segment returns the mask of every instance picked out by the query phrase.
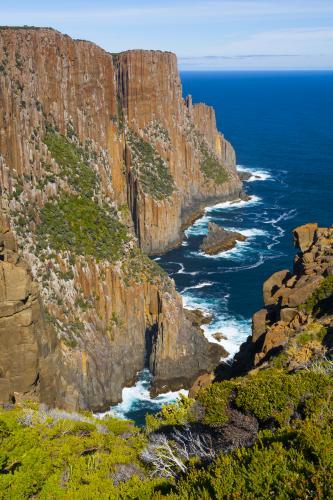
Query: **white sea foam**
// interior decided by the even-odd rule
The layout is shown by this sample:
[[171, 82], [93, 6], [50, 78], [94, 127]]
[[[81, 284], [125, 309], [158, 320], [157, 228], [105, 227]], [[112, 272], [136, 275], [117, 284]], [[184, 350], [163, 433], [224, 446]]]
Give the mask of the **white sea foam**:
[[262, 200], [261, 198], [255, 195], [251, 195], [249, 200], [246, 201], [241, 199], [232, 201], [222, 202], [205, 208], [205, 215], [195, 221], [195, 223], [187, 229], [186, 228], [185, 233], [186, 237], [195, 236], [206, 235], [208, 232], [208, 223], [211, 219], [211, 213], [215, 211], [224, 210], [233, 210], [239, 208], [260, 204]]
[[211, 286], [215, 283], [212, 282], [202, 282], [204, 283], [199, 283], [199, 284], [187, 287], [184, 288], [182, 292], [183, 293], [189, 290], [200, 289]]
[[248, 238], [253, 238], [259, 236], [267, 236], [269, 233], [263, 230], [255, 228], [247, 229], [241, 229], [234, 227], [229, 228], [225, 227], [226, 230], [231, 231], [237, 232], [247, 237]]
[[[219, 316], [217, 320], [208, 325], [203, 325], [203, 329], [206, 337], [209, 341], [223, 346], [229, 352], [229, 358], [233, 357], [238, 351], [240, 346], [251, 333], [251, 321], [240, 317], [236, 319], [224, 314]], [[217, 331], [227, 338], [219, 341], [213, 336]]]
[[238, 167], [237, 165], [237, 170], [241, 172], [245, 172], [251, 174], [251, 177], [244, 182], [266, 181], [269, 180], [273, 180], [272, 176], [268, 171], [259, 169], [252, 169], [239, 165]]
[[[212, 314], [215, 316], [213, 320], [210, 324], [202, 326], [205, 336], [209, 341], [223, 346], [229, 352], [229, 358], [235, 355], [241, 345], [251, 333], [251, 321], [240, 316], [238, 317], [232, 317], [227, 313], [227, 306], [229, 298], [229, 294], [227, 294], [223, 297], [218, 299], [211, 299], [200, 297], [193, 291], [184, 290], [182, 294], [185, 307], [189, 309], [199, 309], [205, 314]], [[223, 308], [226, 312], [219, 312], [219, 315], [213, 314], [219, 305], [221, 308], [221, 302], [224, 302]], [[225, 338], [218, 340], [213, 335], [218, 332], [221, 333]]]
[[207, 234], [208, 230], [208, 223], [211, 219], [205, 215], [200, 218], [196, 220], [192, 226], [185, 230], [185, 236], [187, 237]]
[[181, 294], [183, 298], [183, 304], [185, 308], [192, 310], [199, 309], [205, 313], [210, 313], [212, 304], [209, 300], [205, 300], [199, 297], [194, 296], [190, 293], [186, 293], [184, 290]]
[[297, 211], [295, 209], [291, 209], [291, 210], [284, 212], [274, 219], [263, 221], [265, 224], [269, 224], [274, 227], [277, 231], [277, 234], [272, 237], [272, 239], [271, 243], [266, 246], [270, 250], [275, 246], [279, 244], [280, 239], [284, 236], [285, 232], [285, 231], [279, 224], [279, 222], [284, 221], [291, 219], [292, 219], [297, 215]]
[[127, 416], [130, 411], [138, 405], [143, 406], [145, 405], [151, 408], [155, 406], [157, 412], [164, 404], [168, 404], [177, 400], [181, 394], [187, 395], [188, 391], [183, 390], [161, 394], [154, 398], [151, 398], [149, 390], [152, 378], [148, 368], [138, 373], [136, 385], [128, 388], [124, 388], [122, 392], [122, 402], [115, 406], [111, 407], [109, 411], [99, 416], [112, 415], [121, 418], [128, 418]]

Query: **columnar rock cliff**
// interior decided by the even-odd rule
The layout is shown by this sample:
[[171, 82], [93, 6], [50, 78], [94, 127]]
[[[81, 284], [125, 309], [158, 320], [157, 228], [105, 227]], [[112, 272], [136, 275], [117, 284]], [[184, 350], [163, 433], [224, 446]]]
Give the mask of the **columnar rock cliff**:
[[214, 111], [203, 104], [193, 105], [189, 97], [184, 102], [174, 54], [148, 51], [131, 51], [120, 54], [109, 54], [92, 43], [74, 40], [51, 29], [22, 29], [0, 28], [0, 180], [1, 184], [0, 321], [0, 400], [5, 401], [31, 395], [48, 404], [70, 408], [103, 408], [120, 400], [122, 387], [134, 381], [137, 371], [149, 365], [154, 375], [156, 388], [188, 386], [198, 374], [210, 371], [219, 360], [221, 353], [209, 344], [184, 310], [173, 283], [147, 255], [162, 252], [180, 242], [182, 225], [192, 211], [211, 201], [241, 196], [241, 183], [235, 170], [235, 155], [231, 146], [217, 130]]

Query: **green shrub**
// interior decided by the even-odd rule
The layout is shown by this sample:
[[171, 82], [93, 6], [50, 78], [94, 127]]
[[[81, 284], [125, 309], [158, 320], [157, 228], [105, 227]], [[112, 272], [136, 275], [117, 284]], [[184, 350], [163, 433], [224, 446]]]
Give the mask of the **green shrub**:
[[226, 381], [219, 383], [215, 383], [199, 391], [197, 398], [204, 408], [205, 413], [203, 421], [207, 424], [212, 425], [222, 425], [228, 422], [229, 419], [228, 412], [229, 401], [234, 388], [234, 383]]
[[175, 188], [173, 179], [170, 173], [166, 162], [158, 153], [152, 145], [144, 140], [134, 132], [130, 130], [127, 134], [127, 140], [131, 150], [133, 167], [138, 176], [140, 184], [144, 192], [150, 195], [157, 200], [161, 200], [171, 196]]
[[275, 369], [261, 370], [256, 376], [244, 378], [240, 383], [235, 400], [235, 404], [240, 411], [250, 413], [261, 421], [265, 421], [273, 418], [282, 425], [287, 424], [293, 414], [301, 403], [304, 403], [322, 392], [329, 382], [329, 377], [322, 374], [304, 371], [294, 374], [288, 374], [280, 370]]
[[224, 183], [228, 180], [228, 175], [224, 167], [213, 152], [209, 150], [208, 146], [202, 136], [199, 136], [201, 141], [200, 144], [200, 150], [202, 157], [200, 164], [201, 171], [206, 178], [212, 180], [217, 184], [220, 185]]
[[106, 259], [110, 261], [115, 261], [122, 257], [123, 246], [128, 240], [127, 230], [110, 210], [107, 206], [99, 206], [91, 200], [72, 195], [62, 195], [59, 200], [52, 202], [47, 202], [41, 211], [41, 222], [37, 229], [37, 243], [43, 249], [48, 245], [56, 251], [70, 251], [82, 256], [92, 256], [99, 260]]
[[320, 314], [325, 308], [321, 303], [329, 299], [333, 300], [333, 276], [327, 276], [322, 282], [318, 288], [305, 303], [301, 308], [310, 314], [314, 313], [319, 316]]
[[228, 180], [228, 176], [224, 168], [221, 164], [213, 155], [205, 156], [205, 159], [200, 162], [200, 168], [205, 177], [212, 180], [217, 184], [220, 185], [224, 183]]
[[143, 283], [147, 281], [153, 284], [162, 280], [166, 280], [168, 275], [158, 263], [148, 257], [141, 249], [134, 247], [126, 256], [122, 265], [122, 269], [124, 273], [126, 284], [130, 285], [134, 283], [139, 284]]
[[61, 169], [62, 175], [66, 177], [69, 185], [79, 194], [84, 197], [91, 198], [94, 194], [98, 186], [98, 178], [96, 173], [88, 164], [83, 161], [83, 152], [76, 146], [68, 141], [68, 139], [54, 131], [48, 131], [45, 136], [44, 141], [48, 148], [53, 158], [57, 163]]
[[194, 400], [181, 395], [180, 399], [175, 403], [163, 406], [161, 410], [157, 414], [153, 415], [146, 415], [146, 431], [149, 433], [158, 430], [164, 426], [173, 425], [183, 425], [193, 420], [193, 416], [191, 414], [191, 410], [194, 403]]

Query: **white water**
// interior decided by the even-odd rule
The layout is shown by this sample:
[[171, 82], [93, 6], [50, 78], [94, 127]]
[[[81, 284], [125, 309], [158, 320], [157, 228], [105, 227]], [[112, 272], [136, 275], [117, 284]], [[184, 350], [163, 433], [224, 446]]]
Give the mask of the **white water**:
[[264, 170], [258, 169], [250, 169], [245, 167], [241, 165], [238, 165], [237, 168], [238, 171], [247, 173], [252, 174], [250, 178], [245, 181], [246, 182], [251, 182], [262, 181], [273, 180], [273, 179], [270, 173]]
[[248, 201], [244, 200], [229, 201], [215, 204], [215, 205], [206, 207], [204, 211], [204, 215], [200, 218], [196, 220], [192, 226], [185, 230], [185, 235], [187, 238], [191, 236], [198, 236], [207, 234], [208, 230], [208, 223], [213, 219], [212, 213], [214, 212], [234, 210], [240, 208], [260, 204], [262, 199], [257, 196], [253, 195]]
[[112, 408], [108, 411], [98, 416], [102, 417], [105, 415], [111, 415], [120, 418], [129, 418], [130, 412], [136, 409], [146, 408], [157, 412], [161, 409], [163, 405], [173, 403], [179, 398], [180, 394], [187, 395], [188, 391], [183, 390], [161, 394], [154, 398], [151, 398], [149, 390], [150, 388], [152, 377], [148, 369], [145, 369], [137, 373], [137, 381], [134, 386], [122, 389], [122, 402]]
[[[222, 305], [225, 312], [219, 313], [218, 317], [214, 317], [210, 324], [202, 326], [205, 336], [210, 342], [218, 344], [224, 347], [229, 354], [229, 359], [233, 357], [238, 351], [241, 344], [251, 333], [251, 321], [241, 317], [237, 318], [230, 317], [228, 313], [228, 302], [229, 296], [227, 293], [224, 297], [212, 299], [199, 297], [192, 290], [199, 287], [189, 287], [182, 291], [183, 302], [185, 307], [189, 309], [199, 309], [205, 314], [214, 314], [215, 308]], [[225, 338], [218, 340], [213, 335], [218, 332], [222, 334]]]
[[[203, 289], [216, 285], [216, 283], [207, 280], [200, 283], [186, 287], [182, 290], [183, 304], [190, 309], [199, 309], [206, 314], [213, 314], [213, 321], [208, 325], [203, 326], [204, 334], [210, 342], [222, 345], [229, 352], [229, 360], [238, 350], [240, 345], [251, 332], [251, 322], [241, 317], [231, 317], [228, 313], [229, 294], [222, 297], [203, 297], [199, 295]], [[146, 369], [138, 373], [137, 382], [133, 387], [123, 389], [121, 403], [111, 408], [107, 413], [122, 418], [129, 418], [137, 411], [142, 414], [146, 411], [154, 412], [159, 411], [163, 405], [176, 401], [180, 394], [187, 394], [187, 391], [170, 392], [151, 398], [149, 390], [151, 383], [151, 373]], [[267, 235], [266, 231], [253, 228], [248, 229], [226, 228], [244, 234], [248, 239], [244, 242], [238, 242], [235, 248], [214, 256], [209, 256], [199, 252], [190, 252], [196, 257], [223, 259], [231, 258], [245, 263], [243, 265], [227, 268], [224, 272], [235, 272], [261, 265], [264, 260], [261, 254], [255, 263], [246, 264], [245, 253], [251, 249], [251, 243], [254, 238], [263, 237]], [[253, 194], [248, 201], [242, 200], [220, 203], [205, 208], [204, 215], [184, 232], [187, 237], [207, 234], [208, 222], [213, 219], [214, 214], [260, 204], [262, 200]], [[183, 263], [179, 262], [168, 262], [177, 266], [174, 274], [187, 274], [193, 276], [200, 275], [199, 271], [187, 272]], [[255, 180], [267, 180], [262, 178], [267, 174], [263, 171], [255, 171]], [[217, 331], [225, 337], [219, 341], [213, 336]], [[278, 229], [278, 221], [272, 221], [272, 225]], [[181, 244], [185, 247], [189, 245], [186, 240]], [[214, 316], [215, 310], [219, 310], [218, 316]], [[160, 256], [154, 259], [160, 261]]]

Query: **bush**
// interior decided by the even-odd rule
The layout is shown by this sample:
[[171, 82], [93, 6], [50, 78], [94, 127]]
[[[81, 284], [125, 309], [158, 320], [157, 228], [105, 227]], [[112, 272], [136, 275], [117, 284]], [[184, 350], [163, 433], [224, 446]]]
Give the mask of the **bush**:
[[67, 138], [53, 131], [48, 131], [44, 138], [44, 142], [47, 146], [53, 158], [61, 168], [62, 176], [66, 177], [68, 183], [71, 187], [74, 190], [83, 197], [91, 198], [94, 194], [98, 186], [98, 178], [96, 173], [89, 164], [83, 161], [83, 151], [67, 140]]
[[199, 392], [197, 398], [202, 405], [205, 413], [203, 421], [207, 424], [212, 425], [223, 425], [228, 422], [229, 418], [228, 413], [229, 401], [234, 388], [234, 383], [226, 381], [221, 383], [215, 383], [200, 391]]
[[132, 153], [132, 165], [134, 170], [138, 176], [138, 178], [144, 192], [150, 195], [157, 200], [161, 200], [171, 196], [175, 188], [173, 179], [170, 173], [166, 162], [158, 153], [151, 144], [147, 142], [134, 132], [129, 130], [126, 137]]
[[273, 419], [281, 425], [287, 424], [292, 416], [299, 406], [322, 392], [329, 382], [329, 378], [324, 375], [311, 372], [302, 372], [294, 374], [288, 374], [280, 370], [268, 369], [260, 372], [257, 376], [244, 378], [239, 386], [235, 400], [236, 407], [243, 412], [250, 413], [261, 421], [265, 422], [270, 419]]
[[183, 425], [194, 419], [191, 414], [191, 409], [194, 403], [194, 400], [183, 396], [181, 396], [179, 401], [175, 403], [167, 405], [162, 407], [161, 411], [154, 415], [146, 415], [146, 430], [148, 433], [153, 432], [159, 429], [164, 426], [177, 425]]
[[209, 149], [204, 139], [201, 136], [200, 149], [202, 159], [200, 163], [200, 167], [201, 171], [206, 178], [212, 180], [217, 184], [220, 185], [224, 183], [228, 180], [228, 175], [224, 167], [213, 152], [209, 150]]
[[100, 260], [104, 259], [115, 261], [122, 257], [123, 246], [128, 240], [127, 230], [117, 219], [107, 206], [99, 206], [91, 200], [72, 195], [62, 195], [59, 201], [47, 202], [41, 211], [41, 222], [37, 229], [37, 244], [41, 249], [49, 246], [56, 251], [71, 251], [79, 255], [92, 256]]
[[305, 303], [301, 308], [310, 314], [314, 314], [318, 316], [326, 311], [327, 305], [331, 309], [333, 305], [333, 276], [328, 276], [322, 282], [318, 288]]

